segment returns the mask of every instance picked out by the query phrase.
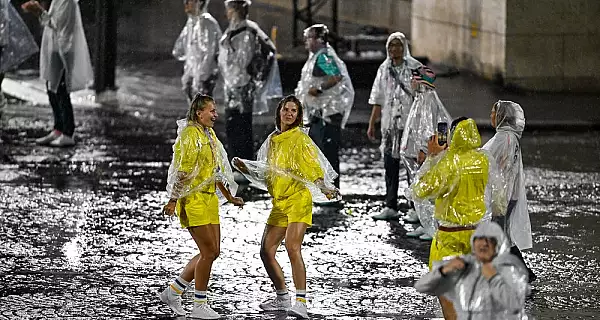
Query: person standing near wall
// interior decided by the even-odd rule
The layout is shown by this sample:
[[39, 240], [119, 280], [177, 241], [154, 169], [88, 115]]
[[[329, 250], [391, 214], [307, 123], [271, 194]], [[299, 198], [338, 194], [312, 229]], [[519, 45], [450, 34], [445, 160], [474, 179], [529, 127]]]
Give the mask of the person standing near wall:
[[93, 81], [93, 72], [87, 42], [85, 36], [79, 7], [78, 0], [53, 0], [48, 10], [44, 9], [37, 1], [33, 0], [21, 5], [24, 10], [33, 14], [40, 18], [40, 22], [44, 27], [40, 58], [40, 77], [46, 81], [49, 100], [53, 111], [54, 121], [54, 128], [48, 135], [36, 140], [37, 144], [55, 147], [68, 147], [76, 144], [73, 136], [75, 129], [74, 115], [69, 92], [85, 89], [87, 85]]

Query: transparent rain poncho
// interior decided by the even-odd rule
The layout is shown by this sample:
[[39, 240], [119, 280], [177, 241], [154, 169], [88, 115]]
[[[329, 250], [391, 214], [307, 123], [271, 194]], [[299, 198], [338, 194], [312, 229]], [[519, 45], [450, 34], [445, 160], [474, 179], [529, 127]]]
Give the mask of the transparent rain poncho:
[[501, 173], [508, 203], [508, 211], [505, 217], [498, 218], [504, 220], [503, 227], [512, 245], [516, 245], [521, 250], [532, 248], [532, 239], [530, 218], [527, 209], [527, 202], [520, 144], [520, 139], [525, 126], [525, 120], [524, 113], [520, 105], [511, 101], [504, 101], [500, 100], [495, 104], [496, 118], [496, 134], [484, 145], [483, 149], [491, 153], [494, 157]]
[[471, 248], [476, 237], [483, 237], [496, 239], [496, 255], [491, 262], [498, 274], [488, 280], [481, 274], [482, 263], [478, 261], [474, 254], [470, 254], [461, 256], [466, 266], [463, 270], [444, 275], [440, 274], [440, 269], [453, 257], [449, 257], [443, 261], [436, 261], [431, 271], [414, 284], [417, 291], [447, 298], [452, 301], [454, 308], [457, 313], [457, 319], [488, 320], [495, 320], [528, 319], [524, 309], [525, 299], [530, 289], [526, 269], [522, 262], [509, 252], [510, 246], [500, 226], [493, 222], [487, 222], [479, 225], [471, 238]]
[[[314, 53], [309, 53], [309, 56], [301, 71], [301, 78], [295, 90], [295, 94], [307, 110], [304, 114], [306, 123], [308, 123], [308, 116], [314, 116], [321, 118], [327, 122], [331, 122], [329, 116], [337, 114], [342, 115], [341, 127], [344, 128], [348, 120], [354, 102], [355, 92], [346, 65], [338, 56], [333, 48], [328, 43], [327, 46]], [[317, 96], [312, 96], [307, 93], [311, 87], [319, 88], [327, 79], [327, 76], [320, 77], [314, 76], [313, 72], [316, 65], [317, 59], [322, 53], [333, 58], [342, 76], [342, 80], [332, 87]]]
[[[220, 26], [213, 16], [206, 11], [209, 1], [207, 0], [201, 8], [200, 2], [196, 2], [196, 10], [197, 14], [189, 14], [185, 25], [175, 43], [172, 53], [175, 58], [181, 61], [185, 61], [183, 77], [181, 78], [184, 91], [188, 90], [190, 85], [193, 91], [192, 95], [202, 90], [206, 81], [211, 81], [216, 82], [219, 71], [217, 60], [219, 41], [221, 37], [222, 33]], [[215, 95], [211, 92], [202, 92], [213, 96]]]
[[205, 128], [198, 124], [185, 119], [177, 120], [177, 138], [173, 147], [173, 157], [168, 171], [167, 184], [167, 191], [170, 197], [179, 199], [198, 192], [217, 193], [220, 205], [227, 201], [225, 196], [216, 186], [216, 182], [220, 182], [230, 191], [231, 195], [235, 195], [238, 187], [237, 183], [234, 181], [233, 172], [228, 160], [227, 154], [223, 146], [216, 136], [212, 128]]
[[328, 199], [323, 191], [332, 191], [336, 190], [333, 184], [338, 175], [320, 150], [304, 130], [297, 127], [281, 133], [277, 130], [269, 135], [259, 150], [255, 161], [240, 159], [245, 165], [248, 171], [237, 169], [244, 174], [247, 179], [258, 188], [265, 190], [276, 199], [286, 198], [303, 189], [308, 187], [314, 202], [340, 201], [341, 197], [338, 192], [336, 199]]
[[0, 73], [3, 73], [11, 69], [16, 67], [38, 51], [38, 47], [32, 35], [14, 7], [12, 5], [9, 0], [0, 0], [0, 47], [2, 47], [2, 55], [0, 58]]
[[85, 89], [88, 84], [93, 80], [93, 71], [87, 43], [85, 36], [79, 7], [78, 0], [53, 0], [48, 11], [44, 11], [39, 19], [44, 28], [40, 56], [40, 77], [49, 82], [48, 86], [51, 91], [56, 92], [63, 74], [65, 73], [67, 88], [69, 92]]
[[459, 122], [454, 131], [448, 149], [439, 155], [428, 158], [417, 173], [415, 183], [410, 187], [412, 199], [421, 200], [435, 200], [435, 218], [441, 226], [450, 227], [473, 226], [483, 221], [490, 220], [492, 215], [503, 215], [506, 211], [506, 202], [500, 176], [493, 157], [478, 148], [481, 144], [481, 138], [474, 120], [469, 119]]
[[[246, 112], [245, 101], [251, 99], [253, 105], [252, 114], [261, 114], [269, 111], [268, 99], [282, 97], [282, 89], [281, 82], [274, 44], [260, 27], [255, 22], [246, 19], [238, 22], [231, 23], [222, 36], [219, 43], [218, 65], [224, 81], [225, 107], [229, 109], [238, 109], [242, 112]], [[261, 75], [249, 75], [248, 68], [258, 54], [262, 62], [273, 61], [269, 73], [265, 78]], [[271, 50], [266, 50], [261, 44], [271, 47]]]
[[[399, 154], [401, 139], [400, 133], [403, 129], [414, 98], [415, 94], [411, 86], [412, 74], [411, 70], [418, 69], [422, 64], [411, 56], [407, 40], [404, 34], [400, 32], [396, 32], [389, 35], [386, 45], [387, 58], [380, 66], [373, 84], [368, 104], [381, 106], [381, 131], [382, 135], [381, 148], [382, 153], [390, 150], [399, 159]], [[402, 64], [398, 66], [394, 66], [392, 60], [389, 56], [389, 46], [393, 39], [397, 39], [402, 42], [404, 50]]]

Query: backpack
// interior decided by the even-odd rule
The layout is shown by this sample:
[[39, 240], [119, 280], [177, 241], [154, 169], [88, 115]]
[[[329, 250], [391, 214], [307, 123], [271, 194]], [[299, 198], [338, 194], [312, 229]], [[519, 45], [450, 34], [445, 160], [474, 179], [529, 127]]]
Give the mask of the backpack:
[[275, 48], [270, 43], [270, 38], [260, 37], [257, 30], [249, 26], [244, 26], [244, 27], [231, 31], [228, 36], [229, 42], [236, 35], [237, 35], [244, 31], [248, 31], [255, 35], [257, 47], [252, 59], [247, 67], [247, 72], [254, 81], [267, 81], [268, 77], [275, 62]]

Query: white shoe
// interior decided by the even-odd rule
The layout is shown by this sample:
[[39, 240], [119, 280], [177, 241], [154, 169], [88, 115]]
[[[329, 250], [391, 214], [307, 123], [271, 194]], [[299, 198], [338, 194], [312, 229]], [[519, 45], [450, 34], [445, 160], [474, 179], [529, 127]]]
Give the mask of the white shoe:
[[289, 295], [285, 298], [281, 298], [277, 297], [260, 304], [259, 306], [262, 310], [269, 311], [286, 311], [290, 309], [292, 307]]
[[173, 312], [178, 315], [182, 316], [186, 314], [185, 310], [182, 308], [181, 301], [181, 296], [173, 292], [171, 288], [167, 287], [159, 296], [160, 300], [168, 305]]
[[52, 147], [67, 147], [74, 146], [75, 142], [73, 138], [63, 134], [61, 134], [58, 138], [51, 141], [49, 145]]
[[60, 132], [56, 130], [52, 130], [49, 134], [41, 138], [39, 138], [35, 140], [36, 144], [41, 145], [47, 145], [53, 141], [61, 136], [61, 134]]
[[302, 302], [296, 301], [295, 305], [290, 309], [289, 308], [288, 314], [292, 316], [296, 316], [298, 318], [308, 319], [309, 317], [308, 316], [306, 303]]
[[189, 318], [208, 319], [217, 319], [221, 318], [221, 316], [211, 308], [208, 304], [209, 303], [195, 303], [192, 311], [188, 316]]
[[371, 217], [375, 220], [397, 220], [400, 216], [400, 215], [396, 210], [386, 207], [381, 213], [373, 216]]
[[415, 223], [419, 222], [419, 219], [417, 214], [415, 210], [412, 209], [408, 211], [407, 214], [403, 219], [405, 221], [411, 223]]
[[407, 232], [406, 235], [408, 237], [412, 237], [414, 238], [422, 236], [425, 232], [424, 228], [421, 226], [418, 227], [418, 228], [411, 232]]
[[418, 238], [421, 240], [428, 241], [432, 241], [432, 236], [428, 235], [430, 234], [424, 233]]

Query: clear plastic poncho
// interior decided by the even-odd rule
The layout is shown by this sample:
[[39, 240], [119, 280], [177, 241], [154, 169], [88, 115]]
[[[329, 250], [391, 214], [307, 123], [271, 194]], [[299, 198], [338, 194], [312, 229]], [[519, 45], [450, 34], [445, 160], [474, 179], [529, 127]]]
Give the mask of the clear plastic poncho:
[[479, 225], [471, 238], [471, 246], [473, 248], [474, 237], [481, 237], [492, 238], [496, 240], [496, 255], [491, 262], [498, 274], [487, 280], [481, 273], [481, 262], [472, 254], [461, 256], [466, 265], [465, 269], [442, 276], [439, 269], [455, 257], [449, 257], [443, 261], [437, 261], [431, 271], [416, 282], [415, 287], [417, 291], [445, 297], [452, 301], [454, 308], [457, 313], [457, 319], [490, 320], [507, 320], [528, 319], [524, 309], [525, 299], [530, 289], [528, 282], [528, 274], [524, 265], [513, 255], [509, 251], [510, 246], [500, 226], [493, 222], [487, 222]]
[[500, 176], [493, 157], [480, 149], [481, 138], [474, 120], [470, 119], [459, 122], [452, 134], [452, 138], [446, 151], [436, 156], [428, 157], [416, 175], [416, 179], [410, 188], [412, 199], [421, 200], [435, 200], [435, 218], [441, 226], [449, 227], [472, 226], [491, 219], [492, 215], [503, 215], [506, 211], [506, 200]]
[[[427, 153], [429, 139], [436, 133], [438, 123], [443, 122], [447, 123], [449, 128], [452, 120], [449, 113], [443, 105], [434, 89], [421, 84], [416, 92], [416, 96], [411, 107], [408, 115], [406, 121], [399, 150], [399, 154], [411, 177], [415, 177], [416, 173], [419, 168], [417, 161], [419, 152]], [[436, 226], [434, 215], [435, 205], [428, 199], [413, 199], [416, 213], [418, 214], [419, 220], [426, 233], [431, 236], [435, 235]], [[392, 157], [397, 156], [392, 149]]]
[[[349, 73], [345, 64], [338, 56], [334, 49], [328, 43], [327, 46], [314, 53], [309, 53], [309, 56], [301, 71], [301, 78], [294, 93], [305, 107], [305, 122], [308, 123], [308, 116], [317, 116], [330, 123], [330, 116], [337, 114], [342, 115], [341, 127], [344, 128], [348, 120], [354, 101], [355, 93]], [[312, 96], [307, 93], [311, 87], [319, 88], [327, 79], [327, 77], [315, 77], [313, 73], [318, 58], [322, 53], [334, 59], [342, 77], [342, 80], [332, 87], [317, 96]]]
[[[396, 32], [389, 35], [386, 45], [387, 58], [380, 66], [373, 84], [369, 99], [369, 105], [381, 105], [381, 127], [382, 139], [380, 148], [383, 153], [391, 150], [392, 154], [398, 159], [401, 140], [401, 132], [404, 128], [415, 94], [411, 86], [412, 74], [412, 70], [417, 69], [423, 65], [411, 56], [407, 40], [404, 34], [400, 32]], [[394, 66], [392, 60], [389, 56], [389, 45], [393, 39], [397, 39], [402, 42], [404, 50], [403, 55], [403, 63], [399, 66]]]
[[181, 198], [197, 192], [216, 192], [219, 199], [219, 205], [224, 203], [228, 200], [216, 186], [216, 182], [220, 182], [230, 191], [231, 195], [235, 196], [238, 186], [234, 179], [232, 169], [229, 163], [227, 154], [223, 146], [216, 136], [212, 128], [205, 128], [198, 124], [185, 119], [179, 119], [177, 123], [177, 138], [173, 147], [173, 157], [168, 170], [167, 189], [170, 198]]
[[248, 168], [248, 172], [243, 172], [240, 168], [236, 168], [245, 175], [248, 180], [258, 188], [269, 192], [275, 199], [288, 197], [305, 188], [309, 189], [314, 202], [340, 201], [340, 197], [333, 199], [328, 199], [322, 191], [323, 186], [328, 190], [335, 190], [334, 181], [338, 175], [318, 147], [303, 129], [298, 127], [282, 132], [277, 130], [271, 133], [259, 149], [256, 161], [240, 159]]
[[508, 211], [505, 217], [499, 218], [504, 220], [503, 227], [512, 245], [516, 245], [521, 250], [532, 248], [532, 239], [530, 218], [527, 209], [527, 202], [522, 159], [520, 144], [520, 139], [525, 126], [525, 120], [524, 113], [520, 105], [511, 101], [504, 101], [500, 100], [495, 104], [496, 116], [496, 129], [497, 133], [482, 147], [493, 155], [503, 178], [504, 188], [506, 192], [506, 199], [508, 202]]
[[0, 73], [3, 73], [11, 69], [16, 67], [38, 51], [38, 47], [32, 35], [16, 10], [12, 5], [9, 0], [0, 0], [0, 47], [2, 47], [2, 55], [0, 58]]
[[57, 91], [63, 73], [65, 73], [67, 88], [69, 92], [85, 89], [88, 84], [93, 80], [93, 71], [87, 43], [85, 36], [79, 7], [78, 0], [53, 0], [48, 11], [44, 11], [40, 17], [40, 21], [44, 27], [40, 58], [40, 77], [49, 82], [49, 88], [53, 93]]
[[[225, 107], [229, 109], [238, 109], [242, 112], [246, 112], [245, 100], [253, 101], [252, 114], [261, 114], [269, 111], [268, 100], [274, 98], [282, 97], [282, 88], [278, 65], [274, 52], [275, 46], [263, 30], [253, 21], [245, 19], [238, 22], [232, 22], [223, 34], [219, 42], [218, 66], [224, 81]], [[273, 50], [273, 64], [266, 80], [254, 79], [248, 72], [248, 67], [252, 61], [254, 56], [260, 54], [259, 38], [265, 39], [267, 43]], [[269, 57], [264, 57], [265, 62]]]
[[214, 96], [212, 92], [203, 92], [204, 82], [209, 80], [216, 82], [219, 72], [217, 60], [219, 41], [222, 35], [221, 29], [218, 23], [212, 15], [206, 11], [209, 1], [205, 1], [203, 8], [198, 1], [196, 11], [199, 14], [189, 14], [185, 25], [175, 43], [172, 53], [175, 58], [181, 61], [185, 61], [183, 75], [181, 79], [184, 91], [188, 90], [190, 85], [193, 90], [192, 96], [197, 92], [202, 92]]

